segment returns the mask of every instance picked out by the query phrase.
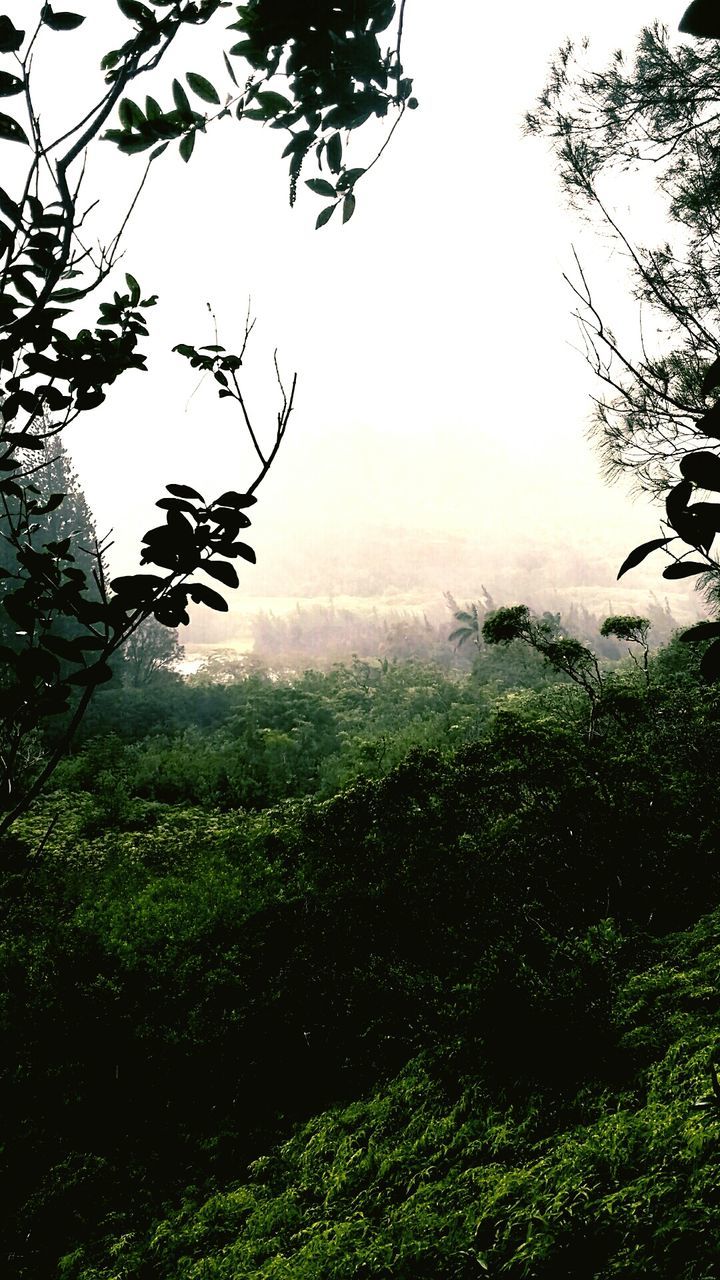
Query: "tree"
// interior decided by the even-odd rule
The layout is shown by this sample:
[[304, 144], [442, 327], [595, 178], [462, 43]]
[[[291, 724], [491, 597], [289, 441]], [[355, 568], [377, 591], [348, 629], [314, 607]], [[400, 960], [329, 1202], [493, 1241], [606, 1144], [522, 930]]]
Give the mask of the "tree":
[[481, 620], [494, 606], [491, 596], [483, 585], [483, 600], [480, 606], [475, 602], [468, 604], [464, 609], [460, 609], [456, 601], [450, 592], [445, 592], [445, 600], [452, 613], [454, 618], [461, 625], [448, 636], [448, 641], [455, 644], [459, 650], [470, 639], [479, 649], [481, 636]]
[[[604, 637], [612, 636], [621, 641], [640, 646], [642, 653], [641, 665], [646, 684], [649, 684], [649, 650], [648, 635], [651, 625], [649, 619], [636, 615], [612, 615], [604, 620], [600, 629], [600, 634]], [[630, 651], [633, 661], [637, 663], [636, 655]]]
[[[38, 500], [41, 505], [51, 505], [43, 519], [43, 532], [47, 538], [59, 544], [66, 538], [73, 540], [77, 566], [90, 576], [94, 567], [97, 536], [95, 521], [68, 453], [59, 435], [47, 442], [41, 454], [31, 453], [35, 484], [39, 491]], [[13, 578], [0, 576], [0, 632], [7, 643], [7, 636], [14, 633], [14, 624], [2, 606], [3, 597]], [[0, 555], [3, 571], [18, 570], [17, 553], [8, 540], [0, 538]], [[6, 499], [8, 508], [13, 518], [17, 519], [20, 507], [10, 494]], [[63, 494], [63, 503], [50, 504], [51, 494]]]
[[[282, 443], [293, 406], [295, 378], [286, 390], [276, 367], [281, 402], [269, 442], [265, 441], [247, 413], [240, 375], [252, 324], [238, 353], [229, 352], [217, 341], [199, 347], [181, 342], [174, 349], [194, 367], [212, 372], [220, 398], [234, 401], [258, 456], [258, 470], [251, 482], [209, 501], [190, 485], [171, 483], [158, 503], [165, 521], [145, 534], [140, 561], [152, 571], [107, 580], [102, 546], [94, 546], [92, 571], [79, 567], [75, 536], [53, 537], [46, 518], [67, 500], [61, 489], [44, 497], [27, 462], [28, 449], [38, 455], [79, 416], [100, 405], [114, 382], [130, 369], [145, 370], [146, 313], [156, 301], [130, 273], [100, 302], [95, 327], [73, 328], [72, 316], [115, 272], [125, 228], [152, 166], [174, 142], [187, 163], [204, 132], [233, 116], [285, 131], [292, 204], [303, 167], [311, 154], [326, 176], [306, 179], [308, 187], [326, 202], [316, 222], [323, 226], [340, 206], [344, 222], [354, 214], [357, 185], [380, 155], [361, 166], [348, 162], [345, 145], [349, 135], [372, 117], [383, 117], [416, 105], [400, 59], [405, 0], [314, 0], [312, 5], [250, 0], [236, 8], [233, 42], [222, 54], [226, 86], [221, 90], [196, 70], [155, 90], [169, 106], [148, 95], [142, 105], [129, 96], [136, 83], [154, 76], [168, 50], [184, 33], [224, 18], [229, 0], [116, 0], [127, 26], [125, 41], [103, 56], [104, 89], [71, 128], [52, 138], [37, 108], [33, 57], [42, 42], [68, 40], [86, 18], [39, 2], [27, 5], [29, 24], [24, 31], [0, 13], [0, 97], [17, 100], [0, 113], [0, 141], [28, 154], [27, 168], [12, 192], [0, 188], [0, 535], [15, 561], [4, 574], [3, 608], [14, 626], [14, 638], [0, 647], [3, 687], [0, 734], [10, 733], [17, 747], [0, 755], [0, 835], [23, 812], [51, 774], [98, 685], [112, 677], [111, 658], [149, 617], [171, 628], [188, 621], [188, 602], [226, 611], [228, 602], [196, 573], [232, 589], [239, 581], [234, 561], [255, 561], [253, 549], [238, 535], [251, 524], [247, 512]], [[80, 225], [92, 200], [83, 189], [88, 151], [103, 139], [128, 158], [147, 153], [113, 237], [97, 250], [89, 249]], [[23, 757], [22, 742], [34, 738], [47, 717], [69, 710], [67, 733], [41, 765], [31, 771]], [[382, 35], [396, 22], [395, 37]], [[76, 632], [67, 639], [68, 619]]]
[[[518, 642], [526, 645], [542, 657], [549, 667], [572, 682], [583, 691], [590, 704], [589, 739], [593, 737], [601, 714], [616, 711], [618, 685], [608, 678], [608, 671], [602, 669], [597, 655], [575, 637], [562, 635], [560, 627], [560, 616], [547, 613], [538, 618], [524, 604], [499, 609], [488, 615], [482, 627], [482, 637], [486, 644], [506, 647]], [[636, 667], [643, 672], [646, 692], [650, 685], [648, 635], [651, 625], [649, 619], [634, 615], [614, 615], [605, 619], [600, 628], [600, 634], [640, 645], [643, 657], [640, 663], [631, 652]]]
[[[666, 498], [663, 534], [634, 549], [620, 568], [619, 577], [660, 548], [671, 558], [662, 576], [671, 579], [717, 580], [720, 566], [711, 551], [720, 526], [720, 503], [704, 501], [704, 494], [720, 492], [720, 456], [708, 443], [720, 439], [720, 400], [707, 404], [720, 385], [720, 209], [716, 158], [720, 144], [720, 118], [715, 107], [720, 95], [720, 50], [714, 42], [675, 43], [664, 26], [644, 29], [631, 65], [618, 52], [605, 70], [596, 72], [583, 66], [585, 52], [567, 44], [558, 55], [536, 111], [527, 117], [528, 130], [552, 140], [565, 190], [573, 204], [596, 220], [626, 258], [641, 314], [636, 344], [619, 340], [603, 316], [586, 273], [577, 257], [573, 290], [588, 359], [604, 388], [595, 399], [594, 432], [609, 478], [629, 472], [637, 487]], [[630, 226], [622, 225], [613, 211], [613, 184], [622, 173], [624, 182], [643, 181], [648, 168], [666, 208], [673, 237], [658, 245], [639, 243]], [[686, 13], [679, 27], [684, 34], [703, 37], [718, 36], [714, 5], [698, 0]], [[720, 622], [701, 633], [716, 639], [703, 656], [703, 671], [710, 680], [720, 676]]]
[[[73, 546], [72, 568], [92, 581], [92, 574], [98, 555], [98, 544], [94, 520], [67, 452], [59, 435], [46, 442], [41, 453], [30, 451], [32, 474], [40, 505], [47, 507], [43, 520], [43, 536], [48, 544], [61, 546], [66, 541]], [[0, 776], [6, 785], [16, 776], [31, 774], [42, 766], [45, 756], [45, 746], [40, 729], [21, 715], [0, 716], [0, 760], [3, 766]], [[26, 622], [13, 616], [14, 608], [7, 609], [5, 597], [21, 575], [23, 566], [17, 549], [8, 539], [0, 539], [0, 645], [23, 652]], [[54, 621], [54, 639], [61, 649], [82, 633], [77, 618], [59, 614]], [[3, 696], [0, 705], [6, 706], [5, 698], [12, 702], [14, 690], [10, 665], [0, 663], [0, 688]], [[10, 519], [18, 520], [21, 512], [19, 503], [10, 495], [4, 495], [6, 512]]]
[[594, 710], [602, 693], [603, 682], [597, 658], [588, 648], [575, 638], [562, 636], [559, 627], [559, 617], [545, 613], [542, 618], [535, 617], [524, 604], [499, 609], [487, 616], [482, 627], [482, 637], [487, 644], [505, 646], [516, 640], [520, 640], [538, 652], [553, 669], [565, 675], [584, 690]]
[[149, 683], [158, 672], [171, 670], [182, 659], [184, 651], [179, 641], [178, 631], [162, 625], [150, 616], [131, 635], [123, 648], [124, 668], [128, 675], [128, 681], [133, 687], [138, 688]]

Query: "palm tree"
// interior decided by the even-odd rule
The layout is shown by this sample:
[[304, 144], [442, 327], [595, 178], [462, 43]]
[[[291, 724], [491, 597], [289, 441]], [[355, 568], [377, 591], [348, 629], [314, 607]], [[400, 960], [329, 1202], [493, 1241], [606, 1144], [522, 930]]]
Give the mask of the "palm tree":
[[473, 603], [464, 610], [455, 610], [453, 616], [461, 625], [450, 634], [448, 638], [449, 642], [455, 642], [459, 649], [466, 641], [471, 640], [478, 648], [480, 644], [480, 617], [477, 604]]
[[466, 641], [470, 640], [480, 649], [482, 639], [481, 632], [481, 624], [487, 613], [495, 609], [495, 604], [490, 594], [485, 587], [481, 585], [483, 598], [480, 606], [474, 602], [468, 605], [463, 609], [459, 609], [457, 602], [450, 592], [445, 592], [445, 600], [455, 619], [461, 625], [449, 635], [448, 640], [456, 643], [456, 647], [460, 648]]

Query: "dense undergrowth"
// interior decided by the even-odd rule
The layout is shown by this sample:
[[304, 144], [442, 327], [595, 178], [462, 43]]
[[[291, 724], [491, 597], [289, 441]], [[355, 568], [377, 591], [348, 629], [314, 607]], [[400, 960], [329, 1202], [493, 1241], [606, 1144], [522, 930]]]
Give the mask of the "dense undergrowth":
[[[709, 1277], [718, 1274], [718, 1120], [708, 1063], [718, 1037], [720, 920], [718, 696], [699, 683], [695, 659], [674, 643], [655, 657], [649, 691], [635, 668], [617, 670], [593, 736], [581, 695], [543, 677], [504, 691], [473, 676], [454, 678], [418, 664], [364, 664], [283, 685], [258, 675], [243, 684], [190, 688], [158, 683], [143, 707], [130, 690], [99, 696], [94, 727], [49, 794], [4, 849], [0, 964], [3, 1061], [2, 1247], [13, 1277], [59, 1276], [66, 1280], [206, 1280], [350, 1277]], [[258, 770], [244, 802], [206, 779], [237, 776], [268, 734], [287, 740]]]

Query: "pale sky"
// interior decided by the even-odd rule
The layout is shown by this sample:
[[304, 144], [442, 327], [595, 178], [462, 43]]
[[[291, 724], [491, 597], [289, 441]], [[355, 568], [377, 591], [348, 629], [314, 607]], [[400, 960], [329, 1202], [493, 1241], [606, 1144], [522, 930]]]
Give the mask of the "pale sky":
[[[295, 210], [289, 210], [282, 135], [254, 124], [225, 121], [200, 140], [187, 167], [172, 147], [158, 163], [129, 230], [123, 264], [161, 304], [150, 313], [149, 374], [129, 374], [110, 390], [106, 404], [72, 428], [67, 440], [101, 531], [115, 529], [117, 571], [133, 570], [139, 535], [158, 520], [155, 502], [167, 481], [192, 483], [210, 496], [230, 486], [241, 489], [253, 476], [252, 460], [234, 411], [171, 350], [173, 343], [213, 341], [205, 303], [212, 301], [225, 345], [239, 343], [249, 296], [258, 324], [248, 356], [250, 396], [258, 425], [271, 427], [277, 403], [270, 356], [277, 345], [282, 370], [299, 374], [296, 408], [285, 445], [259, 494], [251, 540], [260, 556], [246, 590], [263, 597], [275, 557], [319, 539], [337, 553], [363, 529], [449, 532], [477, 543], [479, 578], [501, 580], [503, 548], [534, 539], [540, 552], [547, 536], [572, 548], [593, 538], [614, 564], [636, 543], [657, 535], [657, 514], [644, 503], [631, 504], [623, 487], [606, 488], [585, 435], [593, 380], [576, 349], [569, 293], [560, 276], [571, 264], [570, 241], [580, 242], [607, 285], [608, 253], [591, 245], [561, 200], [547, 146], [522, 136], [522, 118], [543, 85], [549, 59], [566, 36], [591, 36], [598, 66], [616, 45], [629, 49], [641, 26], [657, 17], [676, 27], [683, 5], [662, 0], [555, 0], [488, 6], [469, 0], [408, 0], [403, 57], [421, 106], [407, 115], [383, 159], [359, 188], [356, 215], [348, 225], [313, 229], [322, 201], [304, 188]], [[114, 0], [80, 0], [71, 7], [89, 16], [80, 34], [48, 36], [46, 70], [67, 109], [85, 99], [83, 75], [60, 61], [60, 51], [106, 52], [116, 25]], [[167, 102], [172, 75], [195, 69], [225, 84], [212, 30], [190, 39], [144, 90]], [[105, 144], [88, 176], [88, 197], [98, 182], [106, 210], [120, 209], [143, 160], [121, 156]], [[373, 136], [352, 142], [358, 165], [373, 154]], [[623, 266], [612, 261], [619, 307], [624, 308]], [[641, 579], [665, 595], [659, 563]], [[5, 8], [20, 23], [27, 4], [17, 0]]]

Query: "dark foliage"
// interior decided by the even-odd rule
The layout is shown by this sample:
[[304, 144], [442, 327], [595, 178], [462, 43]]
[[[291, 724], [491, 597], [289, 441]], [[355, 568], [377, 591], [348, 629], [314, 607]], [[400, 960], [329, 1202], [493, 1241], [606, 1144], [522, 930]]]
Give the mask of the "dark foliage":
[[[539, 1089], [551, 1114], [570, 1117], [577, 1089], [610, 1087], [623, 1068], [611, 1019], [620, 970], [644, 953], [652, 936], [683, 927], [718, 899], [717, 818], [713, 801], [718, 766], [717, 706], [699, 695], [696, 674], [680, 684], [671, 669], [647, 691], [640, 676], [629, 679], [627, 715], [610, 721], [602, 740], [588, 741], [571, 702], [551, 691], [501, 702], [485, 738], [454, 753], [413, 752], [383, 779], [359, 781], [329, 802], [302, 801], [250, 817], [153, 809], [126, 831], [83, 838], [72, 810], [57, 800], [27, 828], [28, 846], [7, 846], [2, 950], [7, 1114], [5, 1165], [6, 1248], [18, 1277], [50, 1273], [59, 1255], [147, 1224], [167, 1204], [228, 1181], [304, 1117], [372, 1090], [424, 1050], [450, 1093], [478, 1072], [493, 1097], [521, 1102]], [[612, 965], [582, 942], [610, 918], [617, 938]]]

